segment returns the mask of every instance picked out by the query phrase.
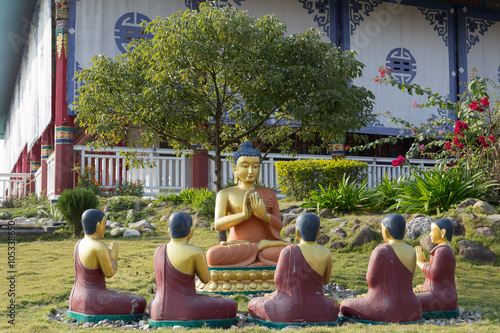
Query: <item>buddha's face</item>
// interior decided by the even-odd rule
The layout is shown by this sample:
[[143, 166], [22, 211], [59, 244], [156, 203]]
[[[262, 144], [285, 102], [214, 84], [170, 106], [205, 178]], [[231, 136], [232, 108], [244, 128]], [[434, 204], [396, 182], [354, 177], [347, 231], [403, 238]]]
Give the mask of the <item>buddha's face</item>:
[[440, 229], [436, 224], [432, 223], [431, 225], [431, 229], [430, 236], [432, 243], [439, 244], [445, 241], [446, 240], [445, 236], [445, 232]]
[[257, 181], [259, 177], [260, 169], [260, 156], [242, 156], [238, 158], [236, 165], [233, 168], [234, 173], [235, 173], [240, 181], [244, 183], [253, 183]]

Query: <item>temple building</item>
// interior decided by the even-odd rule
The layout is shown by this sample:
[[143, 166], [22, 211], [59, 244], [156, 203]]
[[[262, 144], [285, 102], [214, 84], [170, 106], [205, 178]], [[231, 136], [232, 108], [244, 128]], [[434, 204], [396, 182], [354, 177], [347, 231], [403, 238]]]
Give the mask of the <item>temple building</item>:
[[[78, 70], [88, 67], [92, 57], [101, 53], [111, 58], [124, 53], [126, 45], [134, 38], [149, 38], [139, 24], [159, 17], [167, 17], [180, 10], [197, 8], [198, 2], [193, 0], [24, 0], [20, 1], [3, 1], [0, 5], [3, 38], [0, 46], [4, 58], [0, 65], [0, 152], [2, 152], [1, 173], [31, 174], [30, 191], [56, 197], [65, 189], [74, 187], [76, 181], [74, 167], [92, 160], [82, 147], [91, 139], [75, 122], [73, 106], [79, 84], [72, 78]], [[500, 82], [500, 1], [491, 0], [217, 0], [218, 6], [234, 6], [257, 17], [267, 14], [275, 14], [286, 26], [289, 34], [303, 31], [312, 27], [321, 31], [326, 39], [346, 50], [354, 50], [359, 60], [366, 65], [362, 76], [353, 83], [370, 89], [376, 97], [373, 112], [378, 115], [376, 121], [359, 132], [374, 137], [409, 134], [402, 125], [390, 123], [387, 113], [411, 123], [419, 125], [431, 118], [456, 117], [445, 110], [412, 108], [412, 104], [424, 102], [426, 97], [403, 94], [391, 86], [379, 85], [373, 79], [378, 73], [379, 66], [392, 67], [392, 75], [402, 81], [426, 86], [454, 101], [464, 88], [472, 69], [476, 70], [478, 75]], [[167, 184], [163, 188], [174, 188], [206, 186], [213, 172], [207, 164], [196, 156], [175, 167], [171, 165], [163, 170], [153, 171], [142, 178], [151, 180], [157, 171], [166, 179], [182, 175], [182, 181], [171, 186]], [[113, 162], [106, 162], [101, 171], [108, 174], [106, 181], [111, 187], [110, 178], [118, 179], [130, 171], [117, 157]], [[394, 157], [404, 152], [404, 147], [392, 147], [377, 156]], [[152, 156], [161, 148], [160, 143], [147, 152]]]

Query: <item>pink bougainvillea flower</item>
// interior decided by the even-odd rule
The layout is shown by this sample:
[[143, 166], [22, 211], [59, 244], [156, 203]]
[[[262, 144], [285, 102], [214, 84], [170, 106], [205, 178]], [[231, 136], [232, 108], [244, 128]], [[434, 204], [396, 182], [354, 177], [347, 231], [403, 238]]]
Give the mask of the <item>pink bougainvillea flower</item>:
[[350, 147], [351, 146], [347, 145], [345, 146], [345, 150], [349, 149]]
[[421, 144], [420, 149], [423, 149], [424, 148], [424, 144]]
[[487, 107], [489, 106], [489, 102], [488, 97], [485, 97], [481, 99], [480, 102], [483, 106]]
[[454, 132], [457, 136], [461, 136], [463, 137], [464, 135], [460, 128], [456, 128], [455, 127]]
[[496, 137], [493, 135], [489, 136], [486, 137], [493, 143], [497, 142], [496, 141]]
[[459, 137], [455, 137], [453, 142], [456, 146], [457, 145], [460, 143], [460, 138]]
[[378, 76], [377, 76], [374, 81], [377, 82], [379, 82], [379, 80]]
[[397, 159], [392, 161], [392, 166], [398, 166], [404, 163], [406, 160], [403, 156], [399, 155]]
[[446, 142], [445, 144], [445, 148], [448, 150], [452, 149], [451, 148], [451, 143], [450, 142]]
[[479, 103], [477, 101], [473, 101], [469, 106], [469, 108], [475, 111], [477, 111], [479, 107]]
[[478, 139], [480, 142], [484, 142], [485, 141], [485, 137], [483, 136], [479, 136]]
[[410, 106], [413, 107], [419, 107], [420, 106], [416, 101]]
[[490, 147], [489, 146], [489, 144], [484, 141], [481, 142], [481, 143], [484, 148]]
[[464, 146], [465, 145], [461, 143], [457, 145], [460, 150], [463, 150]]

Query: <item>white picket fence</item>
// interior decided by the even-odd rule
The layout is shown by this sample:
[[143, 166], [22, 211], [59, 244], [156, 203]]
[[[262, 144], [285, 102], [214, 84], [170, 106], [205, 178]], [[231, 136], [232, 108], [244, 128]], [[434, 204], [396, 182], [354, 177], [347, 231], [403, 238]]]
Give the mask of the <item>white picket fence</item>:
[[[149, 148], [137, 149], [137, 155], [143, 161], [155, 166], [134, 168], [126, 165], [124, 157], [119, 154], [131, 148], [119, 147], [97, 151], [80, 145], [74, 147], [75, 153], [80, 154], [79, 162], [82, 173], [86, 168], [91, 168], [96, 181], [107, 191], [111, 192], [116, 190], [117, 185], [127, 182], [132, 183], [139, 181], [143, 183], [143, 195], [151, 196], [170, 191], [176, 193], [191, 186], [191, 159], [185, 156], [177, 156], [175, 150], [169, 149]], [[368, 187], [375, 187], [386, 174], [390, 179], [397, 178], [411, 170], [409, 165], [393, 167], [391, 163], [393, 159], [389, 158], [347, 156], [346, 159], [367, 162]], [[280, 197], [275, 162], [303, 159], [331, 159], [330, 155], [300, 155], [292, 156], [277, 154], [268, 154], [262, 163], [259, 182], [276, 189]], [[30, 174], [0, 174], [0, 201], [13, 194], [22, 196], [26, 195], [26, 184], [30, 178]], [[55, 152], [47, 160], [47, 189], [46, 193], [49, 198], [54, 198], [54, 187], [56, 174], [55, 165]], [[231, 157], [229, 153], [222, 161], [222, 183], [225, 184], [233, 180]], [[420, 168], [431, 168], [437, 163], [433, 160], [419, 159], [409, 160], [410, 165]], [[214, 188], [213, 182], [215, 177], [214, 163], [210, 161], [208, 175], [208, 185], [210, 189]], [[35, 175], [35, 194], [41, 194], [41, 174], [40, 169]]]

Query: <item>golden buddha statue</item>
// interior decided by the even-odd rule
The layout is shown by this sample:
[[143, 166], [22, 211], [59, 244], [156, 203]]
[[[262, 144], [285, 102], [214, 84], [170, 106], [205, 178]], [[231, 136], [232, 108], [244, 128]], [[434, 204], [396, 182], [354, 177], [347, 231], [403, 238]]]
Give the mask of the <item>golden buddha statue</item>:
[[219, 298], [197, 294], [195, 287], [195, 274], [204, 283], [209, 282], [209, 272], [204, 253], [201, 249], [189, 243], [194, 231], [191, 218], [186, 212], [176, 212], [169, 218], [169, 230], [172, 240], [167, 244], [162, 244], [156, 250], [154, 256], [154, 265], [156, 284], [156, 293], [149, 306], [150, 318], [150, 325], [154, 327], [183, 325], [188, 321], [187, 326], [191, 327], [207, 325], [213, 327], [227, 327], [236, 323], [237, 303], [233, 300], [216, 296]]
[[426, 278], [424, 285], [416, 287], [414, 290], [422, 305], [423, 316], [427, 319], [440, 318], [453, 318], [458, 316], [457, 301], [457, 294], [455, 282], [455, 275], [456, 259], [451, 245], [451, 241], [453, 233], [453, 222], [445, 217], [432, 222], [430, 235], [432, 243], [438, 244], [430, 252], [430, 261], [426, 262], [425, 254], [420, 246], [415, 247], [416, 253], [416, 265], [423, 271]]
[[104, 236], [106, 225], [106, 217], [104, 213], [95, 209], [89, 209], [82, 214], [82, 221], [85, 237], [76, 243], [74, 252], [75, 270], [75, 282], [69, 300], [69, 310], [67, 314], [80, 321], [93, 321], [108, 318], [130, 320], [142, 317], [146, 306], [146, 299], [141, 296], [125, 293], [114, 292], [106, 289], [105, 279], [113, 276], [117, 272], [118, 244], [112, 242], [109, 247], [98, 239]]
[[258, 180], [260, 171], [261, 153], [250, 143], [246, 141], [234, 155], [233, 171], [237, 185], [230, 188], [223, 189], [217, 194], [215, 212], [215, 229], [219, 231], [230, 229], [228, 240], [209, 249], [207, 253], [207, 262], [210, 267], [237, 267], [260, 266], [275, 266], [278, 260], [281, 249], [288, 244], [280, 238], [280, 231], [282, 227], [280, 212], [276, 195], [273, 190], [255, 185]]
[[381, 222], [382, 234], [385, 244], [379, 245], [373, 250], [366, 275], [369, 291], [364, 297], [347, 299], [342, 302], [340, 308], [341, 315], [361, 322], [388, 322], [399, 323], [422, 322], [422, 306], [413, 292], [412, 284], [415, 268], [416, 253], [412, 247], [403, 241], [406, 230], [406, 222], [403, 216], [396, 214], [391, 214], [384, 217]]
[[335, 325], [338, 321], [339, 306], [337, 301], [328, 297], [323, 294], [323, 284], [329, 284], [332, 268], [332, 257], [330, 251], [316, 242], [320, 233], [320, 220], [317, 215], [310, 213], [305, 213], [298, 216], [297, 221], [296, 237], [301, 243], [289, 245], [282, 250], [277, 264], [275, 278], [276, 291], [270, 296], [254, 298], [248, 304], [250, 320], [274, 328], [282, 328], [288, 325], [316, 324], [321, 325]]

